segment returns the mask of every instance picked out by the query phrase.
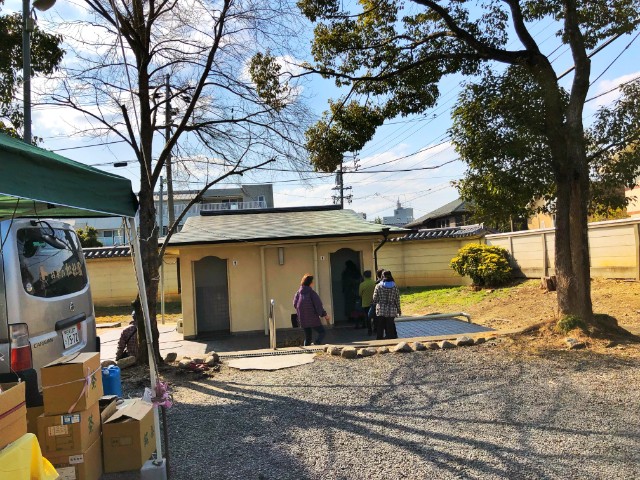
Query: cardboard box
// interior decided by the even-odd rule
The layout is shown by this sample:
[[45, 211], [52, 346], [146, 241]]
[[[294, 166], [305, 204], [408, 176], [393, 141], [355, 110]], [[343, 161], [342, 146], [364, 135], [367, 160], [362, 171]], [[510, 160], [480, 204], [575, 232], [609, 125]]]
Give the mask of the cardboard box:
[[27, 413], [25, 397], [25, 382], [18, 383], [0, 383], [0, 387], [2, 391], [0, 394], [0, 449], [15, 441], [27, 433]]
[[44, 413], [44, 406], [38, 406], [36, 407], [27, 408], [27, 429], [28, 433], [33, 433], [31, 434], [37, 435], [37, 421], [38, 417]]
[[44, 456], [54, 456], [79, 454], [85, 451], [100, 437], [101, 421], [98, 402], [85, 411], [68, 414], [48, 416], [42, 415], [37, 419], [38, 431], [38, 438], [42, 452]]
[[152, 405], [142, 400], [134, 400], [123, 403], [112, 416], [103, 423], [103, 440], [104, 468], [106, 473], [134, 470], [139, 470], [155, 450], [155, 434], [153, 409]]
[[44, 415], [55, 415], [86, 410], [98, 401], [103, 394], [102, 380], [99, 353], [80, 353], [60, 358], [42, 368], [41, 373], [44, 401]]
[[106, 395], [101, 397], [99, 401], [99, 405], [102, 425], [109, 418], [117, 411], [117, 401], [119, 397], [116, 395]]
[[52, 456], [45, 456], [55, 468], [59, 476], [58, 480], [98, 480], [102, 475], [101, 439], [99, 437], [86, 451], [79, 454], [72, 455]]

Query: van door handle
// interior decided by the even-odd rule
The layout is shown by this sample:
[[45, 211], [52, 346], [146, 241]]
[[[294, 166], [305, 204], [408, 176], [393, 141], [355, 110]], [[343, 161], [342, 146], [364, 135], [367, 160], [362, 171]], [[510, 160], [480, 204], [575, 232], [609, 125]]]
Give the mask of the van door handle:
[[87, 318], [85, 313], [81, 313], [71, 317], [57, 321], [55, 325], [55, 331], [59, 331], [67, 328], [83, 321]]

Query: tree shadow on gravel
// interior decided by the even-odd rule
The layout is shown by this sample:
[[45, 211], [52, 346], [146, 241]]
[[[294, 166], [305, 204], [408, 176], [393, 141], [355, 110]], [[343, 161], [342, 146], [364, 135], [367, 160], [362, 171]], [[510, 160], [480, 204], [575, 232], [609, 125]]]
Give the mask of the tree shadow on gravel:
[[[308, 368], [309, 384], [248, 383], [215, 380], [189, 383], [186, 387], [212, 400], [212, 404], [178, 404], [170, 414], [170, 435], [174, 440], [171, 447], [174, 479], [328, 479], [392, 478], [404, 469], [406, 478], [423, 478], [427, 475], [443, 478], [562, 478], [575, 472], [574, 465], [613, 465], [620, 461], [621, 452], [593, 447], [614, 435], [618, 444], [637, 444], [637, 425], [629, 424], [627, 429], [597, 428], [566, 419], [567, 414], [580, 416], [580, 411], [591, 407], [588, 403], [576, 400], [582, 393], [570, 376], [579, 371], [580, 363], [567, 366], [568, 378], [562, 373], [543, 378], [529, 375], [525, 363], [506, 362], [501, 372], [491, 368], [471, 372], [464, 362], [448, 362], [446, 372], [439, 372], [426, 361], [415, 367], [395, 358], [399, 365], [387, 372], [386, 379], [348, 384], [323, 384], [320, 376], [312, 385], [313, 367]], [[339, 398], [358, 399], [352, 404], [331, 404], [336, 391], [347, 391]], [[597, 411], [606, 414], [606, 406], [599, 405]], [[288, 388], [292, 394], [274, 393]], [[376, 392], [368, 396], [361, 393], [372, 389]], [[581, 448], [565, 448], [564, 442]], [[360, 444], [367, 445], [369, 449], [362, 451]], [[618, 471], [626, 477], [633, 473]]]
[[[500, 361], [469, 368], [466, 352], [388, 356], [382, 361], [391, 365], [379, 376], [367, 375], [369, 369], [378, 365], [371, 358], [352, 362], [336, 359], [321, 361], [287, 374], [234, 374], [230, 380], [181, 381], [183, 387], [192, 390], [197, 401], [175, 405], [169, 416], [174, 479], [222, 478], [235, 479], [397, 478], [398, 463], [407, 464], [406, 478], [565, 478], [576, 473], [575, 466], [587, 465], [581, 478], [597, 478], [599, 466], [616, 465], [621, 476], [637, 478], [638, 455], [628, 453], [638, 447], [638, 417], [627, 423], [611, 421], [619, 405], [580, 385], [638, 365], [637, 361], [614, 358], [603, 364], [596, 355], [572, 352], [546, 359], [500, 355]], [[354, 382], [334, 381], [327, 373], [341, 370], [337, 378], [353, 378]], [[371, 449], [363, 452], [354, 439], [364, 439]], [[108, 480], [138, 478], [126, 475], [107, 476]], [[585, 419], [590, 410], [597, 422]], [[332, 401], [338, 395], [344, 403]]]

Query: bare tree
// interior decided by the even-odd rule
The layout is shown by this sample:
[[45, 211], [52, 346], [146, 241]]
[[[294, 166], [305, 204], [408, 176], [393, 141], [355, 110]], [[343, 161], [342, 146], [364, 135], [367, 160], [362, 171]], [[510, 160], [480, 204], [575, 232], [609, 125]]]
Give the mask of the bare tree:
[[[303, 132], [310, 119], [301, 96], [301, 85], [285, 81], [268, 95], [263, 95], [267, 86], [254, 83], [251, 58], [265, 50], [280, 60], [268, 66], [275, 75], [286, 75], [285, 59], [296, 49], [295, 41], [302, 25], [293, 6], [285, 1], [255, 0], [87, 0], [87, 18], [64, 25], [63, 31], [71, 59], [45, 103], [66, 106], [84, 114], [88, 126], [77, 130], [79, 134], [127, 144], [139, 165], [140, 174], [139, 211], [141, 246], [148, 299], [157, 299], [160, 260], [154, 191], [167, 160], [178, 147], [190, 156], [210, 159], [213, 179], [208, 178], [199, 194], [195, 195], [192, 203], [197, 202], [206, 189], [223, 179], [277, 161], [296, 167], [304, 160]], [[170, 113], [170, 133], [165, 142], [164, 79], [168, 73], [170, 77], [169, 101], [177, 108]], [[144, 328], [139, 314], [139, 362], [146, 358]], [[150, 307], [156, 352], [157, 346], [156, 302], [152, 301]], [[169, 228], [171, 233], [179, 222], [179, 218]]]

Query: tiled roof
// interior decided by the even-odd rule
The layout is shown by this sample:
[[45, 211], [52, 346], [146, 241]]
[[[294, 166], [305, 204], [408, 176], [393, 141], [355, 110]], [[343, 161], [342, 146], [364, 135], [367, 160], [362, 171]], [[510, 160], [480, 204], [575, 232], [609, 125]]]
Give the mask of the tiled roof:
[[83, 251], [85, 259], [119, 258], [122, 257], [130, 257], [131, 253], [130, 246], [126, 245], [127, 246], [101, 247], [83, 248]]
[[402, 241], [432, 240], [435, 239], [461, 238], [468, 237], [479, 237], [493, 232], [485, 228], [483, 224], [476, 224], [465, 226], [440, 228], [426, 229], [422, 229], [416, 232], [410, 233], [404, 236], [395, 238], [390, 240], [395, 242]]
[[412, 228], [419, 227], [424, 223], [429, 220], [458, 213], [465, 213], [469, 212], [472, 205], [468, 202], [459, 198], [442, 206], [405, 225], [406, 228]]
[[180, 233], [175, 233], [169, 241], [170, 245], [183, 245], [265, 241], [316, 238], [361, 236], [368, 235], [382, 235], [383, 228], [389, 228], [390, 233], [403, 233], [407, 230], [368, 222], [355, 212], [331, 206], [321, 207], [279, 208], [260, 210], [207, 212], [207, 215], [189, 217]]

